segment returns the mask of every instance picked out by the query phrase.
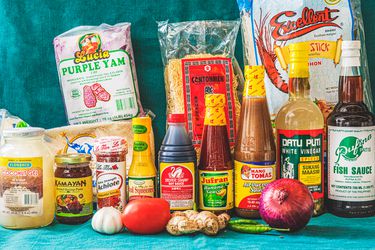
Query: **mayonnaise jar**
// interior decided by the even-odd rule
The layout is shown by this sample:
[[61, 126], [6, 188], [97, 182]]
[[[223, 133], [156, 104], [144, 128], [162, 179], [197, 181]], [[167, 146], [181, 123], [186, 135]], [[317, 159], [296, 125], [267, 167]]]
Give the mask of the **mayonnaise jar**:
[[54, 159], [43, 139], [44, 133], [44, 129], [40, 128], [14, 128], [16, 129], [4, 130], [3, 135], [5, 144], [0, 147], [0, 225], [6, 228], [18, 229], [35, 228], [49, 225], [53, 221], [55, 208], [54, 193], [54, 180], [53, 169]]

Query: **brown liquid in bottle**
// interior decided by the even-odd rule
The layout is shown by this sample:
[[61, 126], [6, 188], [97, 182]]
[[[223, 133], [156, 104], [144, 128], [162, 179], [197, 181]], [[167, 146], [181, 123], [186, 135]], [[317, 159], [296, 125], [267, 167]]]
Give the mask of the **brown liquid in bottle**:
[[236, 141], [234, 157], [235, 161], [235, 211], [238, 216], [248, 218], [259, 218], [259, 200], [261, 192], [268, 183], [276, 179], [276, 171], [275, 167], [276, 155], [276, 150], [272, 127], [264, 89], [264, 70], [263, 66], [254, 66], [250, 67], [246, 66], [245, 71], [246, 80], [241, 111], [238, 134]]

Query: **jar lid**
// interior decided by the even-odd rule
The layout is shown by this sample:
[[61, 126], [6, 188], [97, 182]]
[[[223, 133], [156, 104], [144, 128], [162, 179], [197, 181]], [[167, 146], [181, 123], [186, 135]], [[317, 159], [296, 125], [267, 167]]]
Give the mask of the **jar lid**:
[[55, 156], [55, 163], [62, 164], [73, 164], [86, 163], [91, 161], [91, 155], [89, 154], [83, 154], [71, 153], [69, 154], [60, 154]]
[[17, 128], [7, 129], [3, 131], [3, 134], [4, 138], [17, 137], [31, 137], [40, 136], [44, 135], [45, 129], [36, 127], [27, 127], [23, 128]]
[[105, 153], [120, 152], [125, 151], [126, 154], [128, 152], [127, 143], [126, 139], [122, 137], [118, 136], [106, 136], [108, 137], [103, 137], [99, 138], [94, 141], [94, 151], [95, 153], [100, 152]]

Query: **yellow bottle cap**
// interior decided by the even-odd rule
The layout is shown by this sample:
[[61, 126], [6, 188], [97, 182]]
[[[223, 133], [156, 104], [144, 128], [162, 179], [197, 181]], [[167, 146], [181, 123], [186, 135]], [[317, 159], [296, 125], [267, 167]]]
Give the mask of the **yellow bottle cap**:
[[208, 107], [224, 107], [226, 102], [224, 94], [206, 94], [205, 97], [205, 106]]
[[132, 119], [132, 127], [133, 133], [138, 134], [150, 133], [151, 129], [151, 118], [147, 116], [145, 117], [137, 117]]
[[308, 78], [309, 76], [309, 54], [310, 48], [308, 44], [306, 43], [295, 43], [289, 45], [290, 62], [290, 66], [289, 77], [292, 78]]
[[265, 96], [265, 92], [264, 81], [265, 71], [264, 66], [252, 66], [246, 65], [245, 68], [245, 81], [244, 96]]

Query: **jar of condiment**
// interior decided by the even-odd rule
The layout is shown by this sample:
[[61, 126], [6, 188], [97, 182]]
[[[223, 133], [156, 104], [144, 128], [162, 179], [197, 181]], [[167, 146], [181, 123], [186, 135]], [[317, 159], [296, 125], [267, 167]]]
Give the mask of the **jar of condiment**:
[[96, 157], [96, 175], [98, 208], [111, 206], [121, 211], [124, 209], [126, 202], [126, 165], [127, 143], [124, 137], [113, 136], [109, 136], [96, 139], [94, 143], [94, 153]]
[[62, 154], [55, 157], [56, 168], [55, 173], [55, 178], [56, 218], [60, 223], [69, 224], [80, 224], [85, 222], [91, 218], [93, 213], [93, 200], [92, 177], [92, 172], [90, 167], [91, 155], [87, 154]]
[[53, 221], [54, 215], [54, 192], [53, 187], [54, 183], [53, 168], [53, 157], [43, 139], [44, 133], [44, 129], [40, 128], [18, 128], [3, 131], [4, 140], [4, 145], [0, 147], [0, 225], [7, 228], [18, 229], [35, 228], [49, 225]]

